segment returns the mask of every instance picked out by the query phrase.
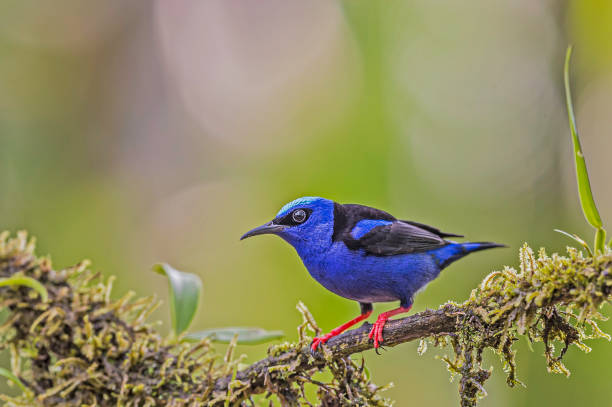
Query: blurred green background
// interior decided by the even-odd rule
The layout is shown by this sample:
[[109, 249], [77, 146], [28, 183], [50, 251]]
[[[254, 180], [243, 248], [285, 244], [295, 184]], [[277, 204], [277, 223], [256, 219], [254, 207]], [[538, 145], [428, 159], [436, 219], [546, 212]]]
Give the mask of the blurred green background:
[[[448, 299], [461, 301], [490, 270], [517, 264], [517, 250], [524, 241], [559, 252], [572, 242], [552, 230], [558, 228], [593, 238], [579, 208], [562, 87], [563, 55], [568, 42], [575, 45], [572, 71], [576, 113], [596, 199], [605, 222], [612, 220], [612, 191], [609, 180], [612, 151], [612, 3], [606, 0], [418, 1], [168, 1], [35, 1], [5, 0], [0, 3], [0, 229], [26, 229], [39, 238], [39, 254], [51, 254], [57, 268], [90, 258], [95, 268], [118, 276], [116, 296], [131, 289], [142, 295], [156, 294], [167, 302], [167, 282], [149, 270], [159, 260], [201, 275], [205, 294], [191, 329], [236, 325], [281, 329], [294, 341], [300, 317], [294, 305], [302, 299], [326, 331], [357, 315], [358, 305], [329, 293], [310, 278], [293, 250], [276, 237], [239, 242], [241, 233], [272, 218], [283, 203], [302, 195], [319, 195], [339, 201], [367, 204], [474, 239], [504, 242], [512, 248], [479, 253], [453, 265], [416, 298], [415, 309], [435, 308]], [[508, 389], [499, 361], [490, 358], [494, 371], [483, 406], [612, 405], [612, 345], [599, 339], [588, 356], [572, 347], [566, 358], [571, 378], [547, 374], [540, 344], [531, 353], [523, 342], [518, 345], [518, 375], [528, 388]], [[385, 394], [399, 405], [457, 405], [457, 390], [434, 350], [418, 357], [414, 342], [376, 354], [364, 353], [375, 383], [395, 382], [395, 387]], [[265, 355], [266, 345], [239, 348], [252, 361]], [[169, 330], [167, 308], [155, 314]], [[379, 304], [375, 313], [396, 305]], [[612, 322], [601, 324], [610, 333]]]

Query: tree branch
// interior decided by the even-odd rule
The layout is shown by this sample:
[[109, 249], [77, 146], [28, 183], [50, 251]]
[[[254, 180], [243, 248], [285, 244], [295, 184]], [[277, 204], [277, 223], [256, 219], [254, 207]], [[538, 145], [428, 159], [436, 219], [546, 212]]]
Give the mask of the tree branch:
[[[526, 245], [521, 251], [521, 268], [519, 272], [510, 268], [490, 274], [463, 305], [447, 304], [438, 310], [427, 310], [405, 318], [389, 321], [384, 328], [384, 346], [389, 347], [419, 339], [444, 337], [450, 340], [455, 352], [455, 361], [446, 360], [450, 370], [463, 376], [460, 388], [463, 406], [473, 406], [483, 389], [483, 383], [491, 374], [480, 367], [482, 351], [487, 347], [497, 349], [510, 367], [508, 385], [516, 384], [513, 341], [517, 334], [527, 334], [531, 341], [545, 342], [545, 353], [550, 371], [570, 374], [560, 361], [571, 343], [586, 348], [580, 339], [604, 336], [595, 323], [599, 306], [612, 299], [612, 262], [610, 254], [594, 259], [584, 258], [574, 250], [570, 250], [570, 259], [555, 255], [549, 257], [542, 251], [538, 260]], [[244, 384], [243, 389], [254, 395], [269, 390], [269, 384], [277, 380], [289, 382], [323, 369], [332, 363], [353, 354], [372, 349], [374, 345], [368, 336], [372, 325], [366, 322], [361, 327], [344, 333], [329, 340], [322, 351], [312, 355], [308, 343], [268, 357], [231, 376], [222, 377], [215, 382], [215, 392], [226, 392], [234, 380]], [[553, 355], [549, 342], [560, 340], [565, 346], [559, 355]], [[585, 321], [593, 327], [591, 334], [587, 334], [571, 318]], [[578, 310], [577, 315], [572, 314], [573, 309]]]
[[[307, 383], [317, 387], [317, 404], [333, 406], [340, 405], [388, 406], [392, 403], [378, 395], [385, 388], [372, 384], [363, 365], [359, 366], [348, 356], [373, 348], [368, 336], [371, 325], [367, 324], [333, 338], [313, 356], [305, 329], [319, 330], [308, 310], [299, 304], [305, 322], [298, 328], [299, 342], [276, 345], [268, 348], [268, 357], [240, 370], [241, 358], [233, 358], [235, 343], [231, 343], [224, 358], [219, 356], [207, 338], [196, 344], [161, 335], [154, 324], [147, 322], [147, 317], [158, 304], [151, 298], [131, 299], [131, 293], [114, 300], [111, 293], [113, 279], [102, 279], [100, 273], [91, 272], [85, 262], [64, 270], [53, 270], [49, 259], [35, 257], [33, 244], [24, 233], [13, 239], [0, 233], [0, 307], [8, 311], [0, 327], [0, 349], [10, 349], [12, 372], [0, 369], [0, 375], [18, 384], [24, 392], [16, 396], [0, 395], [7, 405], [52, 406], [96, 405], [100, 406], [133, 405], [186, 407], [194, 405], [239, 406], [254, 404], [253, 395], [265, 393], [278, 399], [283, 406], [311, 404], [305, 390]], [[529, 247], [520, 249], [520, 266], [490, 273], [462, 304], [449, 303], [436, 310], [429, 310], [398, 320], [388, 321], [384, 333], [384, 345], [390, 347], [420, 338], [436, 346], [450, 345], [450, 356], [443, 358], [452, 374], [458, 375], [461, 407], [473, 407], [484, 392], [484, 383], [492, 373], [482, 367], [482, 352], [489, 347], [500, 355], [507, 369], [509, 386], [517, 384], [513, 345], [521, 334], [533, 342], [543, 341], [547, 367], [553, 372], [569, 374], [561, 360], [571, 344], [587, 349], [581, 340], [606, 336], [597, 326], [600, 305], [612, 301], [612, 250], [589, 258], [571, 247], [566, 256], [547, 255], [542, 249], [537, 258]], [[322, 382], [312, 377], [321, 370], [332, 373]], [[562, 343], [561, 350], [555, 353], [554, 341]]]
[[[442, 310], [428, 310], [397, 320], [389, 320], [385, 326], [384, 333], [384, 347], [391, 347], [419, 339], [440, 335], [449, 335], [457, 332], [457, 313], [462, 312], [461, 308], [450, 305], [446, 305]], [[285, 366], [299, 360], [299, 364], [294, 364], [296, 374], [324, 368], [328, 362], [321, 351], [312, 356], [309, 345], [301, 348], [298, 352], [294, 351], [285, 352], [277, 356], [271, 356], [255, 363], [243, 370], [238, 372], [234, 380], [247, 381], [253, 393], [257, 393], [265, 391], [264, 383], [267, 375], [276, 367]], [[366, 322], [359, 328], [345, 332], [329, 340], [325, 345], [333, 359], [338, 359], [373, 348], [373, 343], [368, 337], [372, 325]], [[227, 391], [229, 383], [233, 380], [231, 376], [227, 376], [218, 380], [215, 384], [215, 391]]]

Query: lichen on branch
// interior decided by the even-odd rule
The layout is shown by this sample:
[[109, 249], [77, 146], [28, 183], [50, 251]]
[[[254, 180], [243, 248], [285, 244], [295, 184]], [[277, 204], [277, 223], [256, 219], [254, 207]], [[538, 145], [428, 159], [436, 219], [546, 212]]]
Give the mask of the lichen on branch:
[[[100, 274], [90, 271], [85, 263], [60, 271], [53, 270], [49, 259], [35, 257], [33, 243], [23, 234], [11, 239], [4, 233], [0, 238], [0, 280], [18, 276], [35, 280], [43, 286], [48, 296], [46, 302], [32, 286], [12, 285], [0, 286], [0, 307], [8, 310], [6, 321], [0, 321], [0, 347], [10, 351], [12, 359], [11, 369], [24, 390], [19, 396], [0, 395], [7, 406], [117, 406], [253, 405], [259, 397], [274, 397], [286, 406], [317, 404], [332, 406], [366, 405], [385, 406], [391, 403], [380, 395], [386, 386], [378, 387], [369, 380], [361, 358], [352, 359], [351, 355], [373, 348], [368, 338], [369, 324], [332, 338], [315, 357], [310, 352], [308, 330], [318, 331], [314, 319], [303, 305], [298, 306], [305, 322], [298, 329], [299, 341], [270, 347], [267, 357], [245, 368], [240, 365], [242, 357], [234, 358], [235, 344], [230, 344], [225, 355], [219, 355], [209, 340], [191, 343], [161, 336], [147, 318], [158, 303], [152, 298], [133, 299], [133, 292], [114, 300], [111, 292], [113, 278], [103, 279]], [[485, 392], [484, 383], [492, 373], [482, 365], [482, 354], [488, 348], [499, 354], [504, 364], [509, 385], [518, 384], [513, 344], [522, 334], [532, 342], [543, 341], [547, 366], [551, 372], [569, 374], [561, 360], [571, 344], [588, 351], [585, 340], [598, 337], [610, 338], [597, 327], [600, 306], [612, 299], [612, 254], [610, 250], [591, 258], [570, 247], [566, 256], [547, 255], [542, 249], [536, 257], [530, 248], [523, 246], [518, 269], [508, 267], [488, 275], [463, 304], [451, 303], [388, 323], [385, 328], [385, 347], [420, 339], [419, 353], [424, 353], [428, 346], [445, 346], [453, 353], [443, 358], [452, 375], [458, 375], [461, 406], [474, 406]], [[331, 373], [324, 383], [314, 376], [323, 369]], [[308, 386], [317, 388], [315, 401], [306, 396]]]
[[[584, 340], [601, 337], [611, 339], [597, 327], [597, 320], [603, 319], [599, 312], [601, 305], [612, 300], [612, 254], [609, 250], [603, 255], [588, 258], [575, 249], [569, 247], [567, 256], [548, 255], [541, 249], [537, 258], [526, 244], [520, 251], [520, 265], [518, 270], [510, 267], [489, 274], [463, 304], [449, 302], [436, 310], [428, 310], [399, 320], [389, 321], [385, 327], [385, 346], [390, 347], [420, 338], [419, 352], [423, 354], [429, 345], [450, 347], [454, 354], [443, 358], [451, 374], [461, 376], [459, 383], [461, 406], [475, 406], [480, 396], [485, 396], [484, 383], [492, 373], [482, 365], [482, 354], [488, 348], [500, 355], [507, 375], [507, 382], [511, 387], [521, 382], [517, 379], [513, 344], [522, 334], [531, 342], [544, 342], [546, 362], [550, 372], [569, 374], [561, 359], [571, 344], [589, 352]], [[291, 366], [297, 371], [308, 372], [325, 367], [329, 361], [373, 348], [368, 336], [370, 324], [330, 339], [326, 346], [328, 353], [322, 358], [310, 358], [308, 349], [299, 347], [275, 354], [237, 373], [236, 378], [247, 382], [257, 389], [271, 370]], [[229, 377], [217, 383], [218, 389], [227, 386]], [[303, 309], [306, 321], [313, 320]], [[555, 353], [555, 343], [561, 346], [561, 350]]]
[[[452, 374], [461, 375], [460, 392], [462, 406], [475, 406], [478, 396], [485, 394], [483, 383], [492, 373], [482, 367], [482, 353], [488, 347], [501, 356], [509, 387], [520, 383], [516, 374], [515, 352], [512, 345], [520, 335], [526, 336], [530, 343], [543, 342], [548, 371], [569, 376], [569, 371], [561, 361], [571, 344], [589, 353], [590, 348], [583, 342], [588, 339], [603, 338], [610, 340], [610, 336], [602, 332], [597, 325], [597, 320], [605, 319], [598, 311], [603, 304], [612, 300], [612, 256], [610, 252], [596, 257], [585, 257], [576, 249], [568, 248], [567, 256], [547, 255], [543, 248], [536, 257], [529, 246], [525, 245], [520, 249], [520, 266], [518, 270], [510, 267], [490, 273], [463, 304], [454, 304], [453, 314], [457, 315], [456, 330], [442, 339], [436, 338], [437, 344], [451, 343], [454, 351], [454, 359], [445, 359]], [[561, 349], [555, 353], [555, 343], [561, 344]]]
[[[267, 380], [258, 388], [235, 377], [242, 357], [234, 358], [235, 343], [230, 344], [225, 354], [218, 354], [208, 338], [196, 343], [161, 336], [147, 319], [159, 303], [152, 297], [134, 299], [133, 291], [118, 299], [112, 297], [113, 276], [107, 279], [89, 269], [86, 261], [65, 270], [54, 270], [48, 258], [37, 258], [34, 253], [34, 244], [23, 232], [11, 240], [5, 232], [0, 237], [0, 279], [21, 276], [20, 280], [35, 279], [46, 289], [47, 300], [43, 301], [39, 293], [23, 285], [0, 286], [0, 309], [8, 309], [6, 320], [0, 322], [0, 349], [7, 349], [11, 352], [12, 371], [25, 391], [17, 396], [0, 395], [6, 406], [157, 406], [242, 405], [252, 401], [252, 396], [265, 391], [287, 405], [293, 405], [300, 399], [306, 399], [304, 387], [310, 383], [319, 389], [319, 400], [346, 400], [346, 404], [356, 401], [364, 405], [388, 405], [377, 393], [380, 389], [369, 382], [363, 367], [348, 358], [336, 359], [326, 364], [333, 377], [324, 383], [314, 380], [309, 372], [288, 373], [271, 369]], [[219, 388], [216, 383], [231, 377], [226, 387]]]

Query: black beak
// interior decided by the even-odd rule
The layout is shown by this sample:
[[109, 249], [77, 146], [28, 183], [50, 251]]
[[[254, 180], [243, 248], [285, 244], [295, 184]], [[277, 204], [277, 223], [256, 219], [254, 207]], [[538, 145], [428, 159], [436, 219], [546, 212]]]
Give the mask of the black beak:
[[241, 240], [254, 236], [264, 234], [275, 234], [285, 229], [288, 226], [275, 224], [273, 222], [269, 222], [265, 224], [255, 228], [249, 231], [243, 235], [240, 239]]

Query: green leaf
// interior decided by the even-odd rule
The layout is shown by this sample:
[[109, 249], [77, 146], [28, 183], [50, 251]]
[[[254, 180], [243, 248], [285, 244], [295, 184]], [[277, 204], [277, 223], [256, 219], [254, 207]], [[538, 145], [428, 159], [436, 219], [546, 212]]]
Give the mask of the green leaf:
[[582, 152], [579, 138], [577, 130], [571, 95], [569, 73], [569, 66], [572, 49], [570, 45], [567, 49], [564, 70], [564, 79], [566, 98], [566, 103], [568, 114], [570, 129], [574, 148], [577, 179], [580, 199], [584, 215], [588, 222], [595, 228], [599, 228], [603, 225], [593, 198], [584, 156]]
[[171, 315], [174, 333], [178, 336], [187, 329], [192, 321], [197, 309], [202, 283], [200, 279], [197, 275], [190, 273], [178, 271], [169, 265], [164, 263], [153, 265], [153, 270], [163, 275], [167, 276], [170, 284], [170, 293]]
[[599, 228], [596, 230], [595, 239], [595, 251], [600, 253], [604, 253], [605, 245], [606, 232], [603, 228]]
[[261, 328], [227, 327], [229, 328], [208, 329], [186, 335], [184, 339], [192, 341], [198, 341], [208, 337], [213, 341], [223, 343], [228, 343], [233, 339], [234, 335], [238, 335], [237, 344], [256, 344], [266, 342], [283, 337], [284, 333], [281, 331], [267, 331]]
[[10, 371], [4, 368], [0, 367], [0, 376], [1, 376], [14, 383], [21, 389], [23, 393], [28, 393], [28, 391], [19, 378], [14, 374]]
[[579, 243], [586, 249], [590, 256], [593, 256], [593, 254], [587, 243], [577, 235], [575, 234], [571, 234], [562, 230], [556, 229], [553, 230], [564, 235], [574, 240]]
[[32, 278], [17, 274], [7, 278], [0, 278], [0, 286], [26, 286], [30, 288], [35, 290], [40, 296], [42, 301], [45, 302], [48, 300], [48, 293], [45, 287], [41, 283], [36, 280]]

